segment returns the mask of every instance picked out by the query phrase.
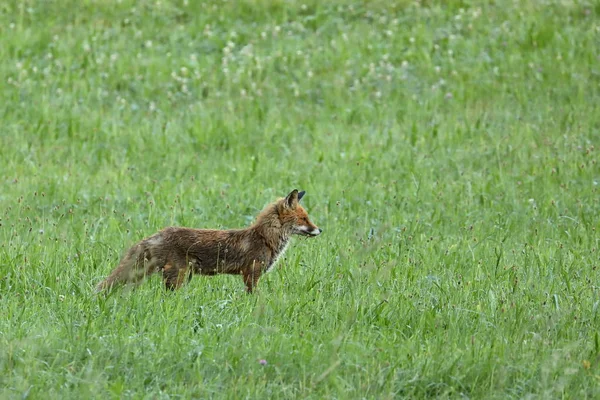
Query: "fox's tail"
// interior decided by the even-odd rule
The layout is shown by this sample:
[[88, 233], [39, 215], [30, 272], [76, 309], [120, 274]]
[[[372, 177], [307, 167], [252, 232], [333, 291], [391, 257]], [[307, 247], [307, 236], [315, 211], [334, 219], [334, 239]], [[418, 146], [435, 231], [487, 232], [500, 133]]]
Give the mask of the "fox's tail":
[[147, 250], [142, 242], [129, 249], [118, 265], [107, 278], [98, 284], [96, 288], [96, 292], [100, 292], [105, 290], [109, 290], [114, 286], [129, 283], [138, 283], [145, 278], [146, 272], [147, 261], [150, 261], [146, 257]]

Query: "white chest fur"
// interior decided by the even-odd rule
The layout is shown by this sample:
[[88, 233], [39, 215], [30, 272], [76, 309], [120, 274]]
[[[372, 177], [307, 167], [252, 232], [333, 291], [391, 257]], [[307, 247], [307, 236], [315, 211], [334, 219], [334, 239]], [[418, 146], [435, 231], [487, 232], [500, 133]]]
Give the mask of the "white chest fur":
[[273, 267], [274, 267], [284, 254], [288, 247], [289, 243], [289, 241], [287, 241], [279, 251], [270, 264], [267, 268], [265, 272], [265, 273], [271, 271]]

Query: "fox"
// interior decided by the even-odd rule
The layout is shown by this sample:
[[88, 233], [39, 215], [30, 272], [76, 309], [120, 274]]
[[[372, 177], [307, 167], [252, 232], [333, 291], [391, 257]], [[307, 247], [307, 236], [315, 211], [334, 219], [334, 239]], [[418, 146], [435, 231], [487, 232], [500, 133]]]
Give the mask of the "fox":
[[292, 235], [315, 237], [321, 234], [323, 230], [310, 221], [307, 211], [299, 203], [306, 193], [295, 189], [284, 198], [280, 198], [264, 208], [249, 227], [242, 229], [219, 230], [213, 229], [198, 229], [182, 227], [168, 227], [138, 242], [127, 251], [116, 268], [96, 287], [96, 292], [109, 291], [118, 285], [131, 284], [137, 285], [147, 277], [155, 273], [161, 273], [166, 290], [177, 290], [195, 274], [211, 276], [219, 274], [234, 274], [242, 276], [247, 293], [253, 293], [261, 276], [273, 268], [286, 250]]

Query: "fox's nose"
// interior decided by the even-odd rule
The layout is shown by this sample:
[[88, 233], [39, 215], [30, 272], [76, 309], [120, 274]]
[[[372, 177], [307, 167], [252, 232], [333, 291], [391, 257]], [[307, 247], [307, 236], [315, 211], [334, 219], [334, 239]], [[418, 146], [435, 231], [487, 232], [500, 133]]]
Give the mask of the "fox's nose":
[[315, 228], [308, 232], [306, 233], [311, 236], [316, 236], [322, 233], [322, 229], [315, 227]]

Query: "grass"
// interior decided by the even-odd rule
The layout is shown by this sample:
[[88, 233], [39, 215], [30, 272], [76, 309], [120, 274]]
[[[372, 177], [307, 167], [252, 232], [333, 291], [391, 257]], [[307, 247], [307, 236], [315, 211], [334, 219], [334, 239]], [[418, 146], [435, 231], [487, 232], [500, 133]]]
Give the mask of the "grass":
[[[599, 166], [600, 122], [600, 5], [591, 1], [387, 2], [249, 1], [8, 1], [0, 5], [0, 310], [0, 398], [544, 398], [597, 398], [600, 394]], [[177, 293], [166, 293], [157, 277], [135, 290], [120, 290], [105, 298], [94, 295], [92, 287], [114, 267], [126, 247], [167, 225], [234, 229], [248, 224], [263, 205], [295, 188], [307, 190], [304, 205], [325, 234], [311, 240], [296, 239], [278, 268], [262, 280], [257, 294], [248, 296], [237, 276], [196, 277]]]

